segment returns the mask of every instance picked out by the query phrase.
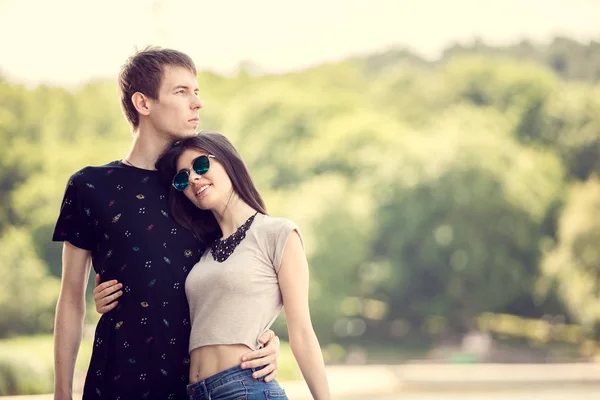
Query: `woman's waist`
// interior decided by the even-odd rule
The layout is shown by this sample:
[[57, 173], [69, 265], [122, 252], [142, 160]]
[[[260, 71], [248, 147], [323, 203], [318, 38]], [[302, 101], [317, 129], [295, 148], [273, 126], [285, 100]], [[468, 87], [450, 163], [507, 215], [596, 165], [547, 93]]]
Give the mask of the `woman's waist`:
[[219, 344], [217, 345], [208, 345], [199, 347], [192, 350], [190, 354], [190, 383], [194, 383], [202, 380], [224, 371], [240, 365], [242, 356], [253, 350], [244, 344]]

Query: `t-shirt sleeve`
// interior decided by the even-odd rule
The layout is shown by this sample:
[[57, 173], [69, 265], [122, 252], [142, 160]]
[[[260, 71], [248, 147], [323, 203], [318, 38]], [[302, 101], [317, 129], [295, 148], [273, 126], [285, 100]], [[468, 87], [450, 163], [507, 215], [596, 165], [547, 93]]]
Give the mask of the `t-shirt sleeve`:
[[59, 216], [54, 231], [52, 241], [67, 241], [73, 245], [82, 249], [91, 250], [92, 246], [92, 242], [91, 227], [88, 221], [80, 190], [72, 176], [66, 187]]
[[273, 229], [270, 242], [273, 265], [277, 273], [278, 273], [282, 263], [285, 246], [292, 232], [296, 231], [300, 238], [303, 247], [304, 249], [304, 241], [301, 233], [296, 224], [289, 220], [285, 219], [281, 219], [277, 225]]

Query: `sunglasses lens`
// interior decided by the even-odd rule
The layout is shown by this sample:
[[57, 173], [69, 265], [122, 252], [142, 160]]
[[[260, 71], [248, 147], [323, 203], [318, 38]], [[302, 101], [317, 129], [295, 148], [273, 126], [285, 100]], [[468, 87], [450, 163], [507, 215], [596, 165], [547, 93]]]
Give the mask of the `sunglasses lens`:
[[176, 190], [182, 191], [186, 189], [189, 183], [188, 174], [182, 171], [175, 175], [174, 179], [173, 180], [173, 185]]
[[195, 159], [193, 163], [193, 169], [196, 173], [200, 175], [204, 174], [209, 171], [210, 164], [209, 157], [204, 155]]

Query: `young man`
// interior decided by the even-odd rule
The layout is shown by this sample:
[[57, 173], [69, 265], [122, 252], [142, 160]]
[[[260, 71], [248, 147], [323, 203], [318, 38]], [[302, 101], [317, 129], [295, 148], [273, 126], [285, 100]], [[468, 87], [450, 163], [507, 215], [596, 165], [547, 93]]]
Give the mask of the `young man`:
[[[171, 217], [168, 201], [168, 184], [162, 181], [154, 167], [156, 159], [169, 142], [195, 133], [202, 104], [199, 99], [195, 65], [188, 56], [175, 50], [148, 48], [132, 56], [122, 68], [119, 79], [122, 108], [134, 131], [132, 147], [126, 157], [102, 166], [84, 168], [70, 176], [52, 240], [64, 242], [63, 250], [61, 291], [57, 305], [54, 336], [55, 358], [55, 399], [71, 399], [74, 368], [81, 339], [85, 307], [85, 289], [92, 264], [97, 274], [97, 287], [94, 292], [99, 311], [104, 312], [96, 329], [91, 360], [85, 383], [83, 399], [185, 399], [189, 368], [188, 344], [190, 331], [189, 311], [184, 289], [185, 278], [193, 265], [198, 261], [202, 250], [190, 232], [180, 227]], [[264, 349], [247, 354], [243, 367], [268, 366], [256, 372], [257, 377], [267, 376], [267, 381], [275, 376], [279, 341], [271, 330], [261, 337], [262, 343], [271, 339]]]

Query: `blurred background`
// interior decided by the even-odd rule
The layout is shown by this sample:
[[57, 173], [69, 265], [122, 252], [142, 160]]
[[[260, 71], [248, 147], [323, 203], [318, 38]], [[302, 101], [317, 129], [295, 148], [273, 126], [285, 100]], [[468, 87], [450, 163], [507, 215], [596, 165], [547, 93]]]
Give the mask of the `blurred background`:
[[[147, 45], [170, 47], [189, 53], [199, 68], [198, 80], [205, 107], [201, 112], [201, 127], [222, 132], [232, 140], [247, 162], [271, 214], [294, 219], [303, 231], [311, 270], [311, 312], [337, 398], [351, 398], [342, 389], [369, 377], [369, 385], [388, 388], [364, 398], [477, 399], [534, 399], [595, 398], [600, 394], [600, 37], [600, 3], [592, 0], [501, 1], [383, 0], [227, 1], [141, 0], [124, 2], [75, 0], [35, 1], [0, 0], [0, 335], [0, 396], [52, 392], [52, 329], [61, 271], [61, 244], [50, 242], [67, 179], [77, 169], [122, 158], [129, 149], [131, 133], [119, 107], [115, 77], [128, 56]], [[273, 328], [283, 340], [279, 379], [293, 383], [302, 378], [285, 340], [287, 333], [283, 315]], [[76, 384], [80, 389], [89, 358], [94, 327], [98, 318], [91, 297], [91, 280], [86, 332], [78, 360]], [[557, 382], [570, 384], [563, 389], [553, 388]]]

